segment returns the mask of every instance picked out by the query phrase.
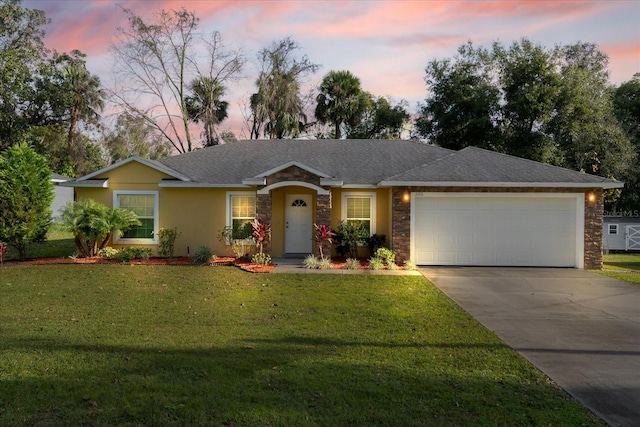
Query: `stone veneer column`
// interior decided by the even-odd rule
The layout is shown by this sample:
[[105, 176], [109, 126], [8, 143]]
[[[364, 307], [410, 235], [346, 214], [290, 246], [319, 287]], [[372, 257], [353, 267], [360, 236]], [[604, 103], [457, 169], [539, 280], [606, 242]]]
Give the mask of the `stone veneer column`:
[[[603, 216], [604, 206], [603, 193], [602, 189], [595, 189], [585, 193], [585, 222], [584, 226], [585, 230], [584, 235], [584, 269], [602, 269], [603, 263]], [[591, 201], [589, 199], [590, 195], [595, 196], [595, 200]]]
[[[320, 195], [318, 194], [316, 198], [316, 214], [315, 223], [318, 225], [325, 225], [330, 226], [331, 214], [331, 194], [327, 195]], [[323, 247], [323, 254], [331, 254], [331, 245], [325, 244]], [[312, 250], [316, 251], [315, 246]]]
[[[272, 206], [271, 193], [267, 194], [258, 194], [256, 200], [256, 218], [257, 218], [266, 223], [271, 224], [272, 220]], [[271, 252], [271, 239], [263, 245], [263, 251], [268, 254], [272, 253]]]
[[397, 261], [402, 262], [410, 259], [410, 211], [411, 201], [403, 201], [403, 195], [406, 191], [411, 192], [410, 188], [400, 188], [394, 187], [392, 193], [392, 226], [391, 249], [395, 251]]

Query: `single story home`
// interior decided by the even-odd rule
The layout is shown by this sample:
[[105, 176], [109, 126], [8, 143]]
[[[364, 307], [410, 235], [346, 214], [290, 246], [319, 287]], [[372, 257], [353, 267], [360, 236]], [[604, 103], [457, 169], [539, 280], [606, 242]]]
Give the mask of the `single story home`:
[[622, 187], [624, 183], [473, 147], [454, 151], [411, 140], [250, 140], [211, 147], [155, 161], [132, 157], [67, 183], [75, 189], [77, 199], [91, 198], [106, 205], [132, 209], [138, 213], [143, 225], [116, 237], [112, 241], [114, 247], [137, 245], [156, 247], [158, 228], [177, 228], [180, 235], [176, 243], [176, 253], [187, 256], [199, 245], [206, 245], [220, 255], [226, 250], [216, 237], [223, 227], [240, 228], [256, 216], [272, 225], [272, 240], [268, 248], [273, 257], [313, 253], [313, 224], [328, 224], [334, 229], [343, 221], [363, 221], [371, 234], [384, 234], [399, 260], [411, 260], [419, 265], [529, 266], [589, 268], [601, 268], [603, 248], [603, 189]]
[[74, 189], [60, 185], [73, 179], [56, 173], [52, 173], [51, 181], [54, 185], [54, 199], [51, 208], [54, 221], [60, 216], [62, 210], [67, 203], [74, 201]]
[[609, 215], [604, 215], [604, 228], [603, 230], [604, 248], [605, 254], [612, 250], [623, 251], [640, 251], [640, 216], [625, 216], [614, 212]]

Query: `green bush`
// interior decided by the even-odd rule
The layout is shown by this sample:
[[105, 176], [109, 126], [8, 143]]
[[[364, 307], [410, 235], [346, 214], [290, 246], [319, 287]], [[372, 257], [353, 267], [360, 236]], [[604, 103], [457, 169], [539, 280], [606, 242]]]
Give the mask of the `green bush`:
[[357, 257], [358, 246], [365, 243], [369, 232], [366, 227], [365, 224], [359, 221], [342, 221], [335, 232], [335, 238], [332, 239], [337, 253], [340, 255], [355, 258]]
[[394, 263], [396, 255], [395, 252], [390, 249], [383, 247], [381, 247], [376, 250], [374, 257], [382, 261], [384, 265], [390, 266], [389, 265]]
[[98, 251], [98, 256], [103, 258], [110, 259], [115, 258], [119, 251], [116, 249], [109, 246], [106, 246]]
[[148, 260], [151, 256], [152, 252], [152, 248], [132, 247], [127, 247], [118, 251], [113, 257], [117, 260], [124, 263], [129, 262], [134, 259]]
[[358, 259], [354, 258], [347, 258], [346, 261], [346, 269], [350, 270], [354, 270], [359, 269], [360, 265], [360, 263]]
[[195, 264], [208, 264], [215, 258], [215, 254], [213, 252], [209, 247], [205, 246], [200, 246], [196, 248], [196, 249], [192, 257], [192, 262]]
[[378, 258], [374, 257], [369, 260], [369, 269], [372, 270], [379, 270], [383, 268], [384, 266], [384, 264], [382, 260]]
[[332, 269], [332, 267], [331, 260], [327, 258], [322, 258], [318, 260], [318, 264], [317, 268], [323, 270]]
[[318, 263], [319, 261], [317, 257], [311, 254], [305, 258], [303, 262], [303, 266], [308, 269], [317, 269], [318, 267]]
[[369, 237], [365, 239], [368, 248], [371, 255], [374, 256], [377, 250], [385, 245], [386, 241], [386, 235], [374, 234]]
[[173, 258], [174, 254], [175, 242], [177, 238], [180, 234], [175, 227], [171, 229], [160, 228], [158, 234], [159, 241], [158, 250], [160, 256], [164, 257]]
[[258, 252], [252, 256], [251, 262], [254, 264], [259, 265], [269, 265], [271, 262], [271, 256], [265, 253]]
[[415, 263], [411, 261], [408, 260], [404, 262], [404, 266], [406, 270], [414, 271], [417, 270], [417, 267]]

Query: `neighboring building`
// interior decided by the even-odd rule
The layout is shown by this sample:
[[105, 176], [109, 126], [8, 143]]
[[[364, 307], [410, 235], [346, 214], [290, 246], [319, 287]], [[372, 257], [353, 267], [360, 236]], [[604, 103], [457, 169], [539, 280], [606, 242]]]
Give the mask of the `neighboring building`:
[[62, 183], [72, 180], [73, 179], [53, 172], [51, 181], [53, 182], [54, 186], [54, 199], [51, 207], [52, 209], [52, 214], [54, 221], [60, 216], [61, 210], [68, 202], [73, 202], [74, 198], [74, 189], [69, 187], [61, 186]]
[[137, 212], [144, 225], [114, 238], [113, 246], [144, 245], [157, 248], [157, 229], [176, 227], [181, 234], [176, 243], [177, 254], [184, 255], [204, 244], [219, 254], [225, 251], [216, 234], [226, 226], [239, 227], [256, 216], [272, 225], [272, 240], [268, 248], [273, 256], [314, 252], [312, 234], [314, 222], [337, 227], [341, 221], [363, 221], [371, 233], [384, 234], [399, 260], [411, 260], [420, 265], [477, 265], [600, 268], [602, 264], [603, 189], [623, 187], [622, 182], [471, 147], [455, 151], [407, 140], [251, 140], [211, 147], [155, 161], [132, 157], [65, 184], [75, 188], [77, 199], [91, 198], [104, 204], [129, 208]]
[[603, 240], [604, 250], [607, 253], [612, 250], [627, 251], [640, 251], [640, 217], [624, 216], [604, 216]]

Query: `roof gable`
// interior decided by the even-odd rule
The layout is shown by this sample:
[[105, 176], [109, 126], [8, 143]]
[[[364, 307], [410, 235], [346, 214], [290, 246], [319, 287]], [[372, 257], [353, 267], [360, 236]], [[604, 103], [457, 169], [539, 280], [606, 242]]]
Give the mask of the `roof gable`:
[[148, 159], [144, 159], [134, 156], [125, 159], [94, 172], [79, 178], [75, 181], [82, 181], [89, 180], [95, 177], [128, 164], [132, 162], [136, 162], [165, 174], [182, 181], [190, 181], [189, 177], [177, 171], [176, 171], [160, 162]]

